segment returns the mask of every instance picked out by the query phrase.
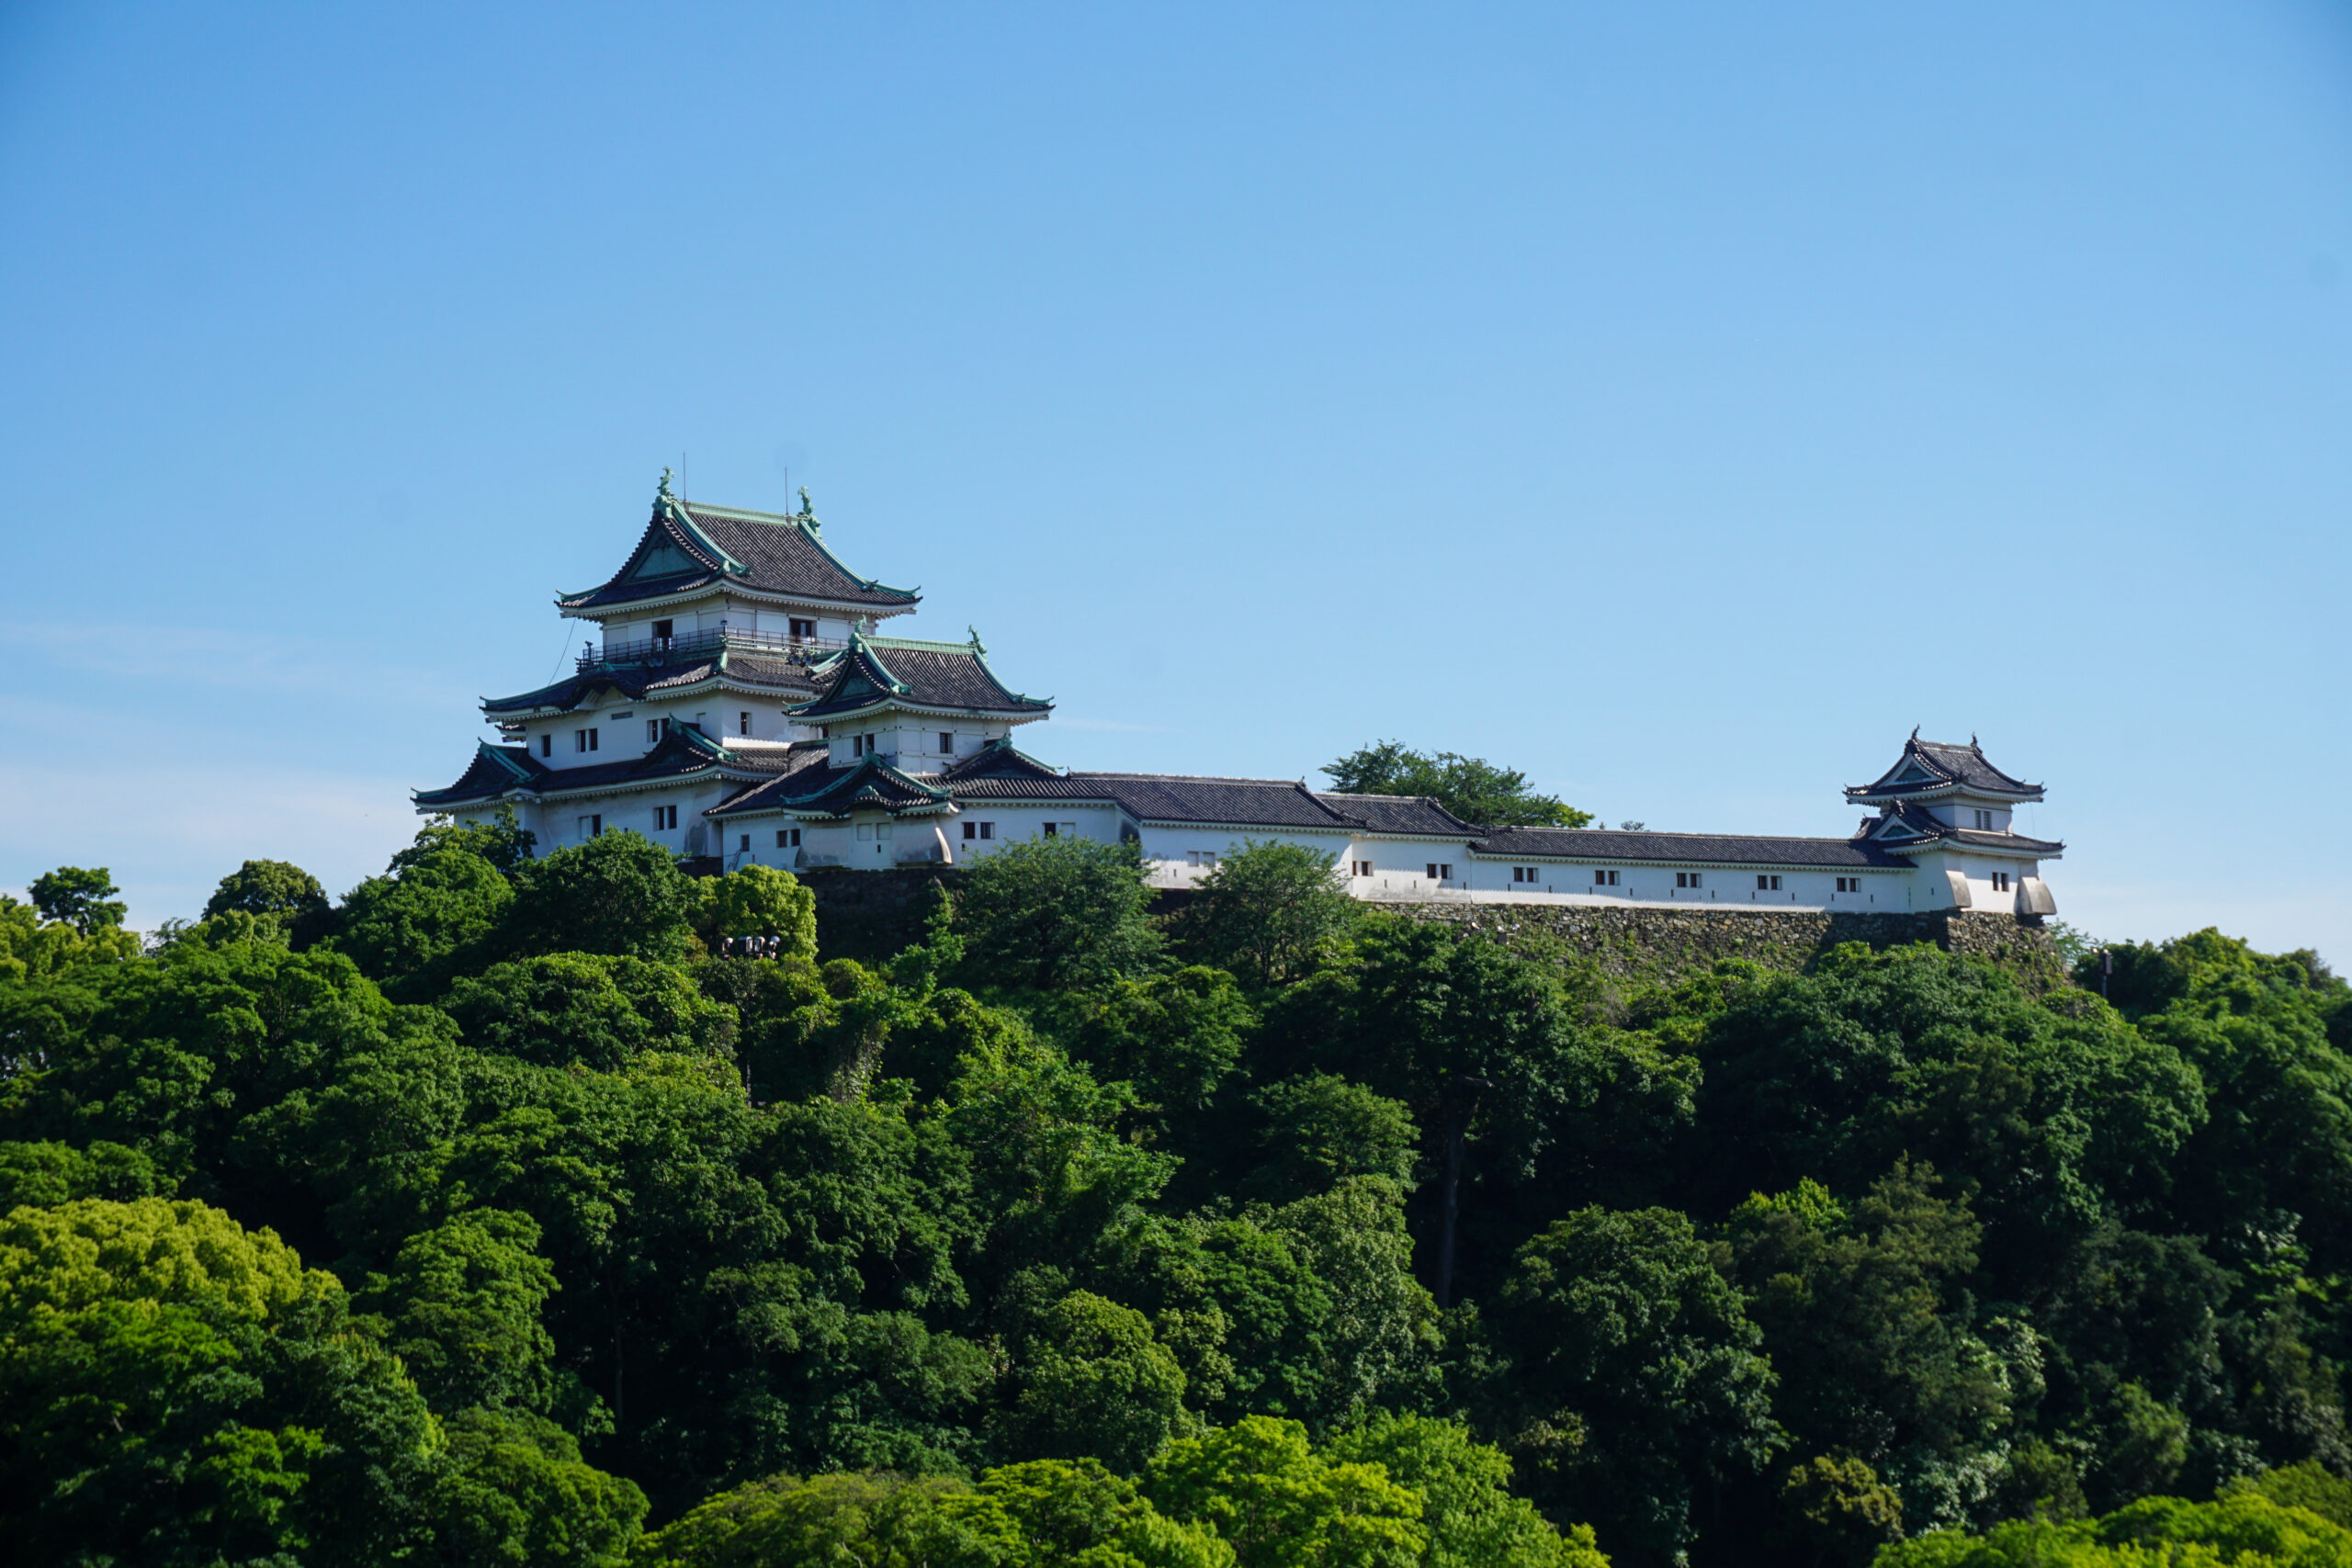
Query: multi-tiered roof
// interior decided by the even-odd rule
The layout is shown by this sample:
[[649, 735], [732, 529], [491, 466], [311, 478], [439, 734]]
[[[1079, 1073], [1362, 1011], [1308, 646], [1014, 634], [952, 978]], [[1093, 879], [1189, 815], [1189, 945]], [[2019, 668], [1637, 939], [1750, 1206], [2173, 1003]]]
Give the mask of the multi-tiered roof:
[[1991, 830], [1962, 824], [1960, 813], [1980, 807], [2007, 816], [2017, 806], [2043, 800], [2043, 786], [2020, 781], [1988, 761], [1974, 736], [1966, 745], [1920, 740], [1916, 728], [1894, 764], [1871, 784], [1848, 787], [1844, 793], [1849, 803], [1879, 807], [1879, 817], [1863, 818], [1856, 838], [1885, 850], [1916, 850], [1938, 842], [2024, 859], [2055, 855], [2064, 851], [2064, 843], [2032, 839], [2007, 829]]

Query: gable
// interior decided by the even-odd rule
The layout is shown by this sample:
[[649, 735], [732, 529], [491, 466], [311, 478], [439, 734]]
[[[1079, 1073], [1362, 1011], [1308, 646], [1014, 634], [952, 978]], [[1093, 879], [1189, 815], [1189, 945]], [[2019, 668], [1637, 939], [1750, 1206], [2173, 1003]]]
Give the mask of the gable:
[[708, 568], [671, 540], [666, 538], [645, 551], [622, 580], [630, 581], [665, 578], [707, 571]]

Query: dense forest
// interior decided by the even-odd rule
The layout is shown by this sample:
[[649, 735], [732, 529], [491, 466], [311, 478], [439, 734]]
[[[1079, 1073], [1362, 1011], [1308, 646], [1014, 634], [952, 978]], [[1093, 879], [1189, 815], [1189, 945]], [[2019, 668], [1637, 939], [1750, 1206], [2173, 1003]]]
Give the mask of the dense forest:
[[130, 934], [105, 872], [62, 868], [0, 905], [0, 1507], [20, 1563], [274, 1564], [1536, 1565], [2351, 1563], [2352, 992], [2310, 953], [2265, 955], [2214, 932], [2087, 955], [2073, 986], [1928, 947], [1831, 949], [1801, 974], [1736, 963], [1637, 985], [1545, 944], [1359, 908], [1306, 852], [1250, 845], [1178, 908], [1153, 897], [1131, 852], [1065, 839], [1014, 846], [959, 874], [914, 943], [863, 962], [820, 951], [810, 890], [773, 869], [695, 879], [635, 834], [540, 853], [512, 825], [435, 824], [337, 904], [295, 866], [247, 862], [192, 921]]

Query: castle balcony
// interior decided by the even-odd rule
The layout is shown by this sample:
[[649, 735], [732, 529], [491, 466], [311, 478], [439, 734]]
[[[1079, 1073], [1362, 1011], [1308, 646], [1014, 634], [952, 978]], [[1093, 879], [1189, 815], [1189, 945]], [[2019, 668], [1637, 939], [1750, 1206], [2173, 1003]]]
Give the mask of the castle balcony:
[[745, 652], [781, 661], [808, 665], [848, 646], [846, 639], [722, 627], [669, 637], [607, 641], [578, 655], [578, 668], [582, 674], [601, 666], [626, 664], [656, 665], [690, 662], [726, 650]]

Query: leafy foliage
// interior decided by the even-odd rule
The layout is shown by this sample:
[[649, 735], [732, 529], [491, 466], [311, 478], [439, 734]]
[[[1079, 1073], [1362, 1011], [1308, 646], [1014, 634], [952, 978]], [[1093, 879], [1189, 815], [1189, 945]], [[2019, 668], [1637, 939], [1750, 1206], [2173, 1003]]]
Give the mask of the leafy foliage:
[[1485, 826], [1555, 826], [1581, 829], [1594, 820], [1593, 815], [1527, 788], [1523, 773], [1452, 752], [1423, 753], [1391, 740], [1373, 743], [1322, 767], [1335, 792], [1429, 797], [1464, 822]]
[[1046, 988], [1090, 985], [1144, 972], [1158, 950], [1160, 939], [1146, 915], [1150, 896], [1135, 847], [1064, 836], [1010, 844], [973, 863], [956, 897], [956, 922], [965, 942], [963, 975], [975, 984]]
[[[812, 950], [806, 889], [782, 875], [695, 879], [629, 834], [536, 858], [517, 828], [442, 824], [324, 913], [291, 868], [243, 867], [205, 918], [141, 942], [70, 901], [0, 902], [0, 1490], [26, 1561], [695, 1562], [1667, 1564], [2339, 1560], [2352, 1469], [2343, 1404], [2352, 1346], [2352, 992], [2311, 953], [2262, 954], [2211, 932], [2115, 953], [2114, 1002], [1931, 948], [1833, 951], [1799, 975], [1730, 961], [1671, 986], [1628, 985], [1537, 939], [1376, 914], [1317, 935], [1276, 897], [1212, 941], [1187, 913], [1163, 950], [1132, 854], [1111, 846], [1017, 845], [973, 868], [916, 945], [873, 967]], [[1271, 854], [1244, 868], [1313, 902], [1323, 867]], [[747, 930], [786, 936], [781, 958], [723, 954], [714, 943]]]
[[1282, 842], [1245, 840], [1242, 848], [1225, 856], [1196, 886], [1194, 901], [1181, 917], [1180, 942], [1204, 964], [1230, 971], [1261, 988], [1288, 982], [1309, 971], [1320, 952], [1354, 927], [1359, 909], [1336, 868], [1336, 856]]

